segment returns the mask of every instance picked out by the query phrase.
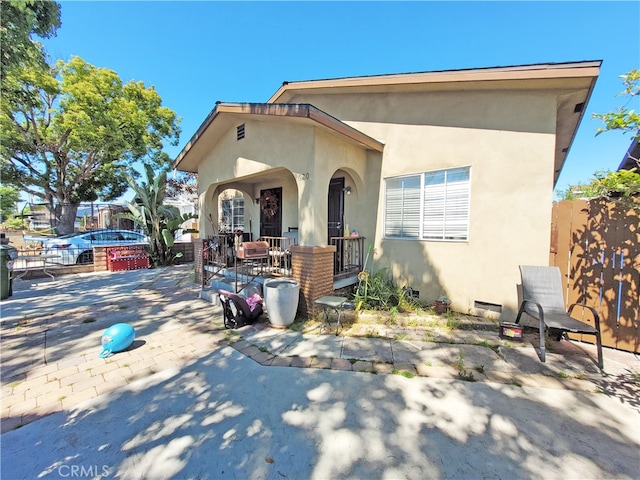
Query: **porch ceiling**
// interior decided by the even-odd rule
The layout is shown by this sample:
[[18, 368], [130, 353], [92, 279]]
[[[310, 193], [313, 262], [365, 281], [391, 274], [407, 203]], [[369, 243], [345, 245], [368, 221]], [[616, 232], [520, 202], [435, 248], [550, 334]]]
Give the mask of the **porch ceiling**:
[[271, 182], [276, 183], [281, 182], [283, 175], [291, 175], [290, 171], [284, 168], [275, 168], [250, 175], [234, 178], [226, 181], [222, 181], [216, 186], [220, 189], [234, 189], [249, 192], [253, 191], [253, 186], [258, 183], [269, 183]]
[[257, 121], [278, 121], [287, 123], [306, 124], [328, 131], [334, 135], [338, 135], [345, 140], [359, 145], [364, 148], [381, 152], [384, 145], [379, 141], [346, 124], [309, 104], [279, 104], [275, 105], [244, 103], [218, 103], [174, 161], [174, 168], [182, 171], [197, 172], [198, 165], [209, 150], [221, 137], [240, 123], [249, 119]]

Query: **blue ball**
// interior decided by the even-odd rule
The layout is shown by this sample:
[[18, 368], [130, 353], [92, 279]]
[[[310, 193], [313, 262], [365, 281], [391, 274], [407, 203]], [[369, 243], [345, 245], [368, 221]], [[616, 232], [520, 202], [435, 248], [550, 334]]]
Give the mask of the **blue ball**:
[[135, 330], [130, 324], [120, 323], [107, 328], [102, 335], [102, 350], [99, 356], [105, 358], [114, 353], [124, 350], [132, 344], [135, 338]]

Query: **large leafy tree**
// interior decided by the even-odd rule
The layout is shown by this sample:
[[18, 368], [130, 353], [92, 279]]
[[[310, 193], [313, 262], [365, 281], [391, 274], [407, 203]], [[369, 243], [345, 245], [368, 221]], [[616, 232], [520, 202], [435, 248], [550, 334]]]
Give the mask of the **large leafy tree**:
[[[24, 95], [24, 92], [12, 90], [16, 83], [9, 80], [12, 76], [12, 72], [18, 71], [29, 65], [35, 68], [44, 68], [46, 64], [44, 51], [42, 45], [33, 37], [48, 38], [54, 36], [61, 24], [60, 19], [60, 5], [50, 0], [16, 0], [0, 3], [0, 86], [3, 97]], [[4, 222], [10, 214], [14, 213], [15, 205], [19, 198], [19, 192], [15, 186], [6, 185], [6, 178], [0, 185], [0, 215]], [[0, 136], [0, 141], [5, 141]]]
[[[138, 184], [132, 176], [126, 176], [130, 186], [135, 193], [133, 202], [127, 202], [129, 212], [117, 214], [114, 218], [128, 218], [141, 227], [149, 239], [150, 243], [150, 253], [155, 265], [169, 265], [175, 258], [172, 252], [175, 233], [180, 230], [183, 223], [198, 216], [191, 214], [181, 214], [177, 207], [163, 204], [167, 191], [167, 169], [162, 169], [157, 175], [149, 165], [145, 165], [146, 180]], [[186, 229], [187, 232], [195, 232], [195, 230]]]
[[179, 135], [179, 121], [173, 111], [163, 105], [160, 97], [154, 88], [135, 81], [123, 82], [113, 70], [95, 67], [76, 56], [67, 62], [59, 61], [54, 67], [42, 69], [32, 65], [11, 71], [6, 83], [11, 85], [1, 100], [0, 133], [3, 139], [1, 148], [3, 181], [9, 182], [43, 200], [54, 214], [57, 229], [60, 234], [72, 232], [78, 206], [82, 201], [112, 200], [124, 193], [128, 187], [126, 174], [137, 175], [132, 165], [140, 162], [158, 167], [168, 166], [171, 160], [162, 150], [164, 141], [176, 145]]
[[13, 187], [2, 185], [0, 185], [0, 222], [4, 222], [8, 217], [10, 215], [16, 213], [16, 205], [19, 199], [19, 192]]
[[11, 68], [18, 68], [28, 62], [35, 60], [44, 62], [44, 54], [41, 45], [33, 39], [34, 35], [43, 38], [48, 38], [55, 35], [61, 24], [60, 19], [60, 5], [50, 0], [13, 0], [3, 2], [0, 6], [0, 65], [3, 77]]

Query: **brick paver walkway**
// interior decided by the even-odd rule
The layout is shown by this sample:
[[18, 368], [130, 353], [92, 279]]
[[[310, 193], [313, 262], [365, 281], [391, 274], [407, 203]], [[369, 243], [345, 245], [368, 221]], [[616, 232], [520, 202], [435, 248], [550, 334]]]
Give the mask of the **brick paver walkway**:
[[[128, 295], [111, 286], [102, 287], [102, 300], [89, 305], [69, 308], [41, 315], [30, 315], [2, 323], [1, 352], [2, 386], [1, 429], [3, 433], [59, 410], [68, 409], [83, 401], [113, 390], [138, 379], [169, 368], [181, 367], [225, 343], [225, 332], [212, 324], [218, 308], [197, 298], [198, 287], [187, 280], [192, 266], [180, 266], [170, 273], [165, 273], [162, 280], [147, 286], [142, 285]], [[111, 325], [122, 322], [132, 324], [136, 330], [136, 339], [131, 348], [105, 359], [99, 357], [102, 332]], [[116, 282], [120, 277], [112, 277]]]
[[[632, 354], [608, 350], [604, 368], [615, 363], [617, 370], [605, 377], [584, 378], [579, 371], [588, 371], [592, 362], [568, 341], [559, 366], [572, 374], [566, 377], [556, 375], [549, 365], [540, 363], [532, 349], [507, 350], [501, 355], [512, 364], [510, 368], [491, 349], [477, 346], [487, 338], [497, 339], [495, 332], [458, 332], [457, 338], [443, 338], [441, 343], [423, 344], [418, 355], [399, 342], [393, 342], [392, 353], [386, 353], [385, 346], [392, 340], [310, 335], [301, 340], [300, 334], [281, 330], [270, 334], [263, 323], [236, 331], [225, 330], [222, 323], [221, 309], [198, 297], [200, 289], [191, 279], [192, 265], [187, 265], [141, 274], [127, 271], [103, 277], [101, 283], [87, 283], [86, 291], [81, 288], [87, 277], [64, 280], [24, 288], [44, 290], [13, 309], [25, 313], [6, 318], [4, 312], [1, 327], [1, 432], [7, 432], [53, 412], [69, 409], [81, 402], [114, 390], [138, 379], [172, 368], [180, 368], [220, 347], [229, 345], [262, 365], [276, 367], [315, 368], [386, 374], [394, 373], [445, 378], [460, 378], [455, 365], [460, 352], [466, 352], [467, 365], [475, 380], [591, 391], [598, 388], [620, 396], [622, 401], [638, 404], [640, 361]], [[101, 335], [107, 327], [120, 322], [133, 324], [137, 338], [131, 348], [105, 359], [99, 357]], [[294, 338], [298, 349], [284, 350], [283, 338]], [[318, 340], [325, 351], [318, 355], [309, 344]], [[473, 362], [487, 364], [485, 369], [478, 368]], [[20, 302], [20, 293], [8, 301]], [[609, 361], [619, 356], [620, 363]], [[270, 341], [277, 338], [277, 347]]]

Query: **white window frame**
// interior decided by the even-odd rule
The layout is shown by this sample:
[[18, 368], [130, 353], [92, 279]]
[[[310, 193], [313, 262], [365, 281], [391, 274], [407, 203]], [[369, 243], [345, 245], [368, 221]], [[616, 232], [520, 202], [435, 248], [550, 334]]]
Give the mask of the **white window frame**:
[[[384, 238], [455, 242], [469, 242], [471, 170], [470, 166], [463, 166], [431, 171], [416, 174], [385, 178], [384, 183], [384, 196], [383, 205], [384, 217], [383, 224]], [[443, 182], [429, 183], [428, 178], [436, 178], [442, 176]], [[416, 197], [415, 181], [419, 179], [419, 201]], [[467, 177], [455, 182], [456, 174], [465, 173]], [[407, 181], [409, 187], [405, 188], [403, 181]], [[394, 219], [393, 214], [401, 216]], [[409, 211], [412, 215], [406, 216]]]
[[402, 238], [419, 239], [421, 234], [421, 228], [422, 208], [421, 210], [423, 184], [422, 175], [407, 175], [409, 176], [396, 177], [385, 179], [384, 208], [384, 222], [383, 226], [385, 238]]
[[245, 231], [245, 217], [244, 213], [245, 205], [245, 201], [244, 197], [234, 197], [234, 198], [222, 200], [221, 207], [221, 222], [229, 232], [233, 232], [237, 230]]

